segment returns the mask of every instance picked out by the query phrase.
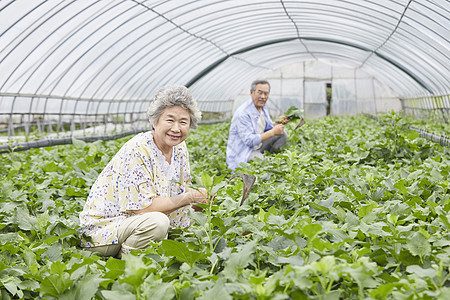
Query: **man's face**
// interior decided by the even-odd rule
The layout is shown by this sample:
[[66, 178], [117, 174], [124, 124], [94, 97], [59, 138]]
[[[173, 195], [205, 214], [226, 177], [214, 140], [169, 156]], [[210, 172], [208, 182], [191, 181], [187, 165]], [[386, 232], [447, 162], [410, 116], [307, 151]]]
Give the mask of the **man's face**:
[[251, 90], [251, 97], [255, 106], [259, 112], [260, 111], [266, 103], [268, 99], [270, 91], [269, 85], [265, 84], [257, 84], [255, 88], [255, 91]]

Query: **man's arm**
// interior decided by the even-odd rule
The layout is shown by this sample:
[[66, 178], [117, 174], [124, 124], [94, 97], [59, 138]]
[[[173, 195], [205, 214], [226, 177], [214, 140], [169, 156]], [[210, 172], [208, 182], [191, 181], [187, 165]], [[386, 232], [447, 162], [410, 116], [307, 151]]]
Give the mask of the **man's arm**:
[[237, 118], [236, 121], [236, 127], [237, 133], [240, 139], [247, 147], [251, 148], [261, 143], [260, 136], [261, 135], [254, 130], [255, 126], [250, 115], [246, 114], [247, 115], [242, 115]]
[[263, 142], [268, 139], [276, 135], [280, 135], [283, 134], [284, 129], [284, 125], [282, 124], [276, 124], [273, 128], [267, 131], [262, 134], [261, 133], [261, 138], [262, 142]]

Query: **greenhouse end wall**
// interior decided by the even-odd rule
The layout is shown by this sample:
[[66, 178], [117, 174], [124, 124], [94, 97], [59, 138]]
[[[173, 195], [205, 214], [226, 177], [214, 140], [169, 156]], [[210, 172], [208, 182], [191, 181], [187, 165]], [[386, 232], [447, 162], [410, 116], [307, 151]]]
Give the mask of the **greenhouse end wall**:
[[[383, 113], [402, 110], [401, 102], [398, 96], [385, 84], [364, 72], [353, 67], [326, 61], [306, 61], [308, 62], [296, 63], [281, 67], [264, 75], [263, 78], [267, 79], [271, 85], [270, 99], [267, 105], [273, 118], [279, 116], [292, 105], [304, 110], [305, 118], [313, 119], [330, 115], [356, 115], [362, 113]], [[250, 98], [250, 86], [239, 95], [234, 104], [233, 111], [244, 101]], [[326, 97], [330, 91], [330, 96]]]

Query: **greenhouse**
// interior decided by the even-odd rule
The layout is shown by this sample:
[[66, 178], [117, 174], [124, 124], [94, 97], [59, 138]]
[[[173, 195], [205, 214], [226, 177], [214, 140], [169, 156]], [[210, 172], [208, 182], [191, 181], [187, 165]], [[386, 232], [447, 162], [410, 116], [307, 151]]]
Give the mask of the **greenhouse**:
[[450, 2], [446, 0], [356, 0], [170, 1], [116, 0], [110, 1], [0, 0], [0, 299], [450, 299]]

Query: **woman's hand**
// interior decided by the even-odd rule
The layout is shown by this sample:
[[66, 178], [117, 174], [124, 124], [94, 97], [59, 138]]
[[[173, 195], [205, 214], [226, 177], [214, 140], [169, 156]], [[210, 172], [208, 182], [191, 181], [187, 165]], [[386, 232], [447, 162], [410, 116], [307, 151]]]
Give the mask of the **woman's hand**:
[[207, 203], [207, 199], [208, 195], [207, 194], [207, 190], [204, 188], [199, 188], [198, 190], [190, 188], [187, 187], [185, 192], [186, 194], [189, 198], [191, 204], [194, 203]]
[[[207, 195], [207, 190], [204, 188], [200, 188], [199, 191], [190, 188], [186, 188], [186, 193], [193, 193], [189, 195], [191, 196], [193, 200], [194, 201], [190, 203], [201, 203], [206, 204], [208, 203], [207, 199], [209, 199], [212, 203], [215, 199], [216, 195], [215, 194], [212, 198], [210, 195]], [[202, 212], [203, 208], [196, 205], [192, 205], [192, 208], [197, 212]]]

